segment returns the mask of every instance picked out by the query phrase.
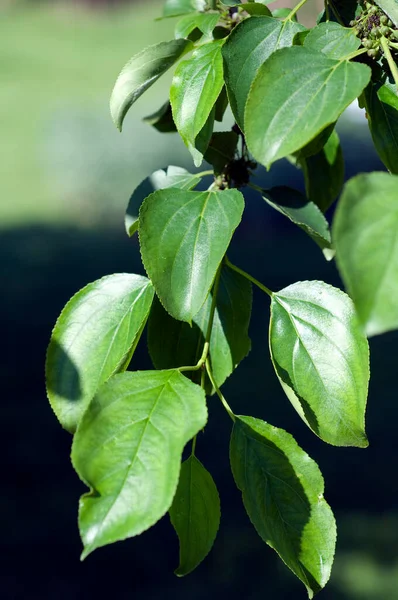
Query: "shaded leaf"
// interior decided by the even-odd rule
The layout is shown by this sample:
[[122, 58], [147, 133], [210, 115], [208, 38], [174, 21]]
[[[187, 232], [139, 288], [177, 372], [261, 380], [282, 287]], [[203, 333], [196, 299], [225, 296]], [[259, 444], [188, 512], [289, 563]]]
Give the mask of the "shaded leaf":
[[217, 99], [215, 106], [215, 120], [222, 122], [224, 117], [225, 112], [228, 106], [228, 98], [225, 86], [224, 85]]
[[224, 40], [214, 40], [195, 49], [191, 57], [179, 64], [175, 72], [170, 91], [170, 98], [174, 121], [183, 140], [193, 156], [196, 166], [200, 165], [201, 157], [197, 156], [195, 149], [195, 139], [206, 123], [223, 86], [223, 70], [221, 50]]
[[233, 131], [229, 131], [227, 132], [217, 132], [213, 133], [209, 146], [204, 156], [205, 160], [214, 167], [215, 174], [221, 173], [227, 164], [233, 160], [234, 158], [239, 138], [238, 134]]
[[364, 91], [365, 106], [369, 127], [375, 147], [381, 159], [390, 172], [398, 175], [398, 100], [395, 87], [388, 84], [380, 85], [371, 82]]
[[338, 134], [334, 130], [322, 150], [316, 154], [305, 158], [299, 152], [299, 163], [303, 171], [305, 181], [306, 195], [313, 202], [324, 212], [328, 209], [340, 193], [344, 183], [344, 179], [345, 167], [343, 154]]
[[[215, 382], [220, 387], [241, 361], [249, 353], [251, 346], [248, 330], [251, 315], [252, 297], [252, 290], [250, 282], [242, 276], [223, 265], [221, 274], [210, 344], [209, 352], [213, 375]], [[202, 354], [207, 331], [212, 299], [210, 293], [203, 307], [193, 318], [192, 326], [184, 322], [173, 319], [162, 307], [159, 301], [154, 300], [148, 322], [148, 348], [154, 366], [158, 369], [164, 369], [192, 365], [196, 365]], [[196, 372], [197, 382], [200, 382], [200, 373]], [[195, 373], [189, 373], [195, 382]], [[211, 385], [207, 390], [212, 393]]]
[[296, 190], [285, 186], [279, 186], [267, 190], [263, 190], [264, 198], [268, 204], [290, 219], [294, 223], [306, 232], [318, 245], [325, 253], [326, 258], [329, 259], [333, 257], [329, 227], [328, 223], [319, 208], [312, 202]]
[[366, 65], [344, 61], [335, 61], [320, 53], [301, 46], [288, 47], [275, 52], [260, 69], [252, 85], [245, 112], [245, 126], [246, 140], [249, 148], [256, 160], [268, 168], [277, 160], [298, 151], [329, 125], [335, 122], [348, 105], [360, 94], [369, 80], [371, 71]]
[[205, 124], [198, 134], [195, 139], [194, 144], [190, 149], [190, 152], [193, 158], [195, 166], [198, 167], [202, 164], [203, 158], [207, 150], [211, 140], [213, 133], [215, 117], [215, 105], [214, 105]]
[[243, 10], [252, 16], [263, 16], [265, 15], [271, 17], [272, 15], [271, 11], [268, 9], [266, 5], [258, 2], [246, 2], [243, 7], [242, 5]]
[[115, 84], [110, 101], [110, 107], [112, 118], [117, 128], [121, 131], [125, 116], [132, 105], [152, 84], [176, 62], [193, 47], [190, 41], [186, 40], [174, 40], [169, 42], [163, 42], [148, 47], [133, 57], [129, 61], [122, 70]]
[[330, 58], [338, 60], [343, 59], [356, 51], [359, 47], [361, 43], [360, 39], [357, 37], [353, 28], [346, 28], [335, 22], [324, 22], [311, 29], [304, 42], [304, 46], [316, 51], [322, 52]]
[[341, 21], [345, 26], [348, 26], [351, 20], [355, 18], [357, 8], [358, 8], [358, 0], [328, 0], [330, 8], [328, 16], [324, 10], [319, 19], [319, 23], [328, 20], [335, 22]]
[[194, 13], [185, 16], [178, 22], [175, 28], [175, 37], [178, 39], [183, 38], [187, 38], [192, 31], [197, 28], [207, 37], [210, 37], [220, 17], [219, 13]]
[[208, 554], [212, 547], [218, 531], [220, 519], [220, 501], [217, 489], [212, 476], [195, 456], [190, 456], [181, 466], [180, 477], [176, 494], [169, 512], [172, 524], [179, 538], [180, 546], [180, 565], [174, 573], [179, 576], [183, 576], [194, 570]]
[[138, 217], [140, 207], [145, 198], [158, 189], [163, 189], [172, 187], [181, 189], [190, 190], [196, 186], [201, 181], [201, 177], [190, 173], [183, 168], [175, 166], [168, 166], [166, 170], [161, 169], [156, 171], [151, 175], [141, 182], [135, 190], [130, 198], [125, 218], [125, 226], [127, 234], [131, 237], [137, 230], [139, 221]]
[[354, 301], [359, 317], [369, 336], [378, 334], [398, 328], [398, 205], [397, 201], [398, 187], [398, 177], [384, 173], [362, 174], [353, 178], [346, 184], [338, 205], [333, 225], [333, 239], [336, 246], [336, 257], [339, 270], [345, 285]]
[[324, 484], [322, 475], [316, 463], [298, 445], [292, 436], [285, 431], [253, 417], [238, 416], [234, 424], [230, 447], [230, 458], [232, 471], [237, 487], [241, 490], [244, 504], [250, 519], [260, 537], [277, 552], [283, 561], [304, 584], [310, 598], [324, 587], [329, 579], [334, 556], [336, 537], [336, 526], [332, 511], [323, 496]]
[[131, 274], [115, 274], [103, 278], [88, 285], [78, 292], [65, 306], [53, 330], [47, 353], [46, 366], [46, 382], [48, 398], [53, 409], [62, 426], [73, 433], [89, 403], [99, 387], [115, 373], [126, 368], [138, 342], [149, 313], [154, 293], [151, 282], [145, 277]]
[[275, 50], [292, 44], [295, 34], [306, 28], [296, 23], [288, 21], [284, 23], [273, 18], [264, 16], [264, 17], [249, 18], [240, 23], [231, 33], [222, 50], [225, 71], [224, 75], [230, 104], [236, 120], [241, 130], [244, 130], [244, 110], [251, 85], [260, 67]]
[[297, 159], [306, 158], [312, 156], [322, 151], [325, 145], [328, 141], [333, 132], [335, 127], [335, 123], [332, 123], [323, 130], [312, 140], [305, 146], [299, 150], [296, 154]]
[[174, 318], [190, 322], [203, 305], [209, 292], [219, 265], [229, 245], [233, 233], [240, 221], [243, 212], [244, 202], [242, 194], [234, 189], [222, 191], [201, 192], [166, 189], [156, 191], [148, 197], [141, 206], [139, 232], [142, 258], [145, 268], [153, 283], [157, 294], [165, 308]]
[[177, 131], [175, 124], [173, 120], [170, 102], [167, 101], [154, 113], [144, 118], [143, 121], [154, 127], [157, 130], [162, 133], [169, 133]]
[[79, 425], [72, 445], [72, 462], [81, 479], [92, 489], [80, 499], [79, 514], [79, 526], [84, 548], [82, 559], [97, 548], [141, 533], [156, 523], [169, 509], [177, 488], [182, 451], [186, 443], [207, 423], [207, 413], [204, 392], [177, 371], [144, 371], [117, 375], [99, 389]]
[[362, 331], [351, 300], [342, 291], [322, 282], [313, 281], [296, 283], [272, 295], [271, 303], [270, 346], [272, 360], [282, 387], [298, 413], [310, 428], [324, 441], [334, 445], [364, 447], [368, 445], [364, 429], [365, 412], [369, 375], [369, 353], [367, 341]]

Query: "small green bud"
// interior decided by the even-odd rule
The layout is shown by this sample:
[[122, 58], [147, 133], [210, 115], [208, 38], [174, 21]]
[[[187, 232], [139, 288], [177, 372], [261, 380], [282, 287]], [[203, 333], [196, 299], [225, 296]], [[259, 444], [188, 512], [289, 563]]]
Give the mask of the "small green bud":
[[388, 21], [388, 17], [385, 15], [381, 15], [380, 18], [380, 23], [383, 25], [387, 25]]
[[377, 58], [379, 54], [378, 50], [376, 49], [370, 49], [367, 51], [367, 55], [372, 58]]
[[392, 21], [389, 19], [387, 22], [388, 27], [390, 27], [390, 29], [393, 25]]
[[382, 26], [379, 31], [383, 36], [387, 37], [389, 36], [391, 31], [389, 27], [383, 26]]

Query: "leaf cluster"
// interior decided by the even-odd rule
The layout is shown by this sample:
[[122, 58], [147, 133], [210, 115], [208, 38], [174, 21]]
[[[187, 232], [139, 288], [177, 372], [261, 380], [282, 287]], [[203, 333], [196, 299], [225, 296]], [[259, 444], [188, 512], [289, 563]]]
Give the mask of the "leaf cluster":
[[[53, 329], [46, 361], [47, 396], [62, 426], [73, 434], [72, 465], [89, 490], [79, 501], [79, 525], [85, 556], [101, 546], [142, 533], [168, 512], [180, 542], [179, 577], [190, 572], [207, 556], [217, 535], [220, 519], [220, 498], [213, 477], [197, 456], [207, 418], [207, 400], [217, 395], [231, 420], [230, 465], [248, 515], [259, 535], [305, 585], [310, 599], [327, 584], [332, 567], [336, 538], [335, 519], [324, 497], [324, 481], [317, 465], [287, 432], [258, 418], [236, 415], [220, 389], [251, 349], [249, 330], [254, 284], [270, 299], [269, 354], [283, 392], [306, 425], [325, 443], [366, 448], [365, 417], [370, 372], [368, 337], [398, 328], [398, 201], [398, 67], [398, 0], [351, 1], [327, 0], [316, 25], [309, 30], [296, 19], [304, 0], [294, 8], [273, 10], [272, 1], [242, 3], [237, 0], [166, 0], [163, 18], [178, 18], [174, 39], [148, 47], [131, 59], [121, 71], [111, 96], [111, 115], [121, 131], [128, 109], [161, 75], [176, 64], [168, 99], [145, 121], [162, 133], [178, 132], [198, 168], [204, 159], [212, 169], [196, 173], [172, 165], [151, 174], [131, 194], [125, 221], [128, 236], [138, 235], [145, 275], [113, 274], [87, 285], [68, 302]], [[271, 210], [277, 210], [314, 241], [327, 260], [335, 259], [348, 294], [321, 281], [300, 281], [273, 292], [226, 256], [235, 231], [244, 217], [244, 187], [254, 188]], [[335, 126], [343, 111], [356, 99], [365, 109], [374, 145], [388, 172], [361, 174], [344, 184], [344, 158]], [[258, 164], [268, 169], [278, 160], [289, 159], [302, 173], [305, 193], [287, 186], [263, 189], [253, 182]], [[148, 348], [154, 371], [127, 371], [146, 326]], [[222, 123], [228, 109], [236, 120], [231, 130], [214, 131], [216, 122]], [[339, 197], [332, 224], [327, 211]], [[190, 455], [182, 455], [191, 439]]]

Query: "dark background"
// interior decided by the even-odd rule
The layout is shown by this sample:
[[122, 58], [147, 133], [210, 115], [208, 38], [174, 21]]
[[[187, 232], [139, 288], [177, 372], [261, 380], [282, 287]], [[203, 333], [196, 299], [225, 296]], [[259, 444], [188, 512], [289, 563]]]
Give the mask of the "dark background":
[[[45, 350], [56, 318], [69, 297], [90, 281], [114, 272], [142, 272], [136, 238], [129, 240], [123, 230], [122, 216], [117, 218], [101, 219], [84, 228], [70, 220], [11, 220], [4, 225], [0, 240], [0, 259], [3, 270], [3, 289], [0, 299], [2, 342], [0, 362], [4, 417], [2, 421], [4, 467], [2, 475], [1, 512], [3, 519], [0, 570], [0, 595], [7, 600], [104, 598], [110, 596], [120, 599], [206, 598], [230, 598], [288, 600], [306, 598], [306, 591], [271, 550], [258, 538], [245, 513], [228, 465], [228, 447], [231, 424], [216, 397], [209, 399], [209, 424], [198, 440], [197, 456], [210, 469], [220, 491], [222, 512], [221, 527], [212, 552], [194, 573], [180, 580], [172, 574], [178, 562], [178, 542], [167, 517], [140, 537], [100, 549], [80, 564], [81, 545], [77, 527], [77, 501], [84, 489], [69, 463], [71, 436], [61, 429], [46, 400], [44, 384]], [[332, 578], [321, 597], [325, 600], [398, 600], [398, 532], [397, 479], [398, 445], [396, 431], [398, 417], [396, 379], [398, 334], [392, 333], [370, 340], [372, 373], [366, 427], [371, 446], [367, 450], [335, 448], [322, 443], [306, 428], [282, 392], [270, 363], [267, 334], [270, 301], [255, 289], [251, 328], [252, 352], [222, 389], [235, 413], [255, 415], [293, 433], [299, 444], [319, 463], [326, 482], [325, 496], [335, 512], [338, 526], [337, 552]], [[299, 280], [318, 279], [341, 286], [334, 263], [327, 263], [317, 245], [252, 193], [247, 193], [245, 218], [236, 232], [229, 258], [275, 290]], [[346, 159], [347, 178], [358, 172], [383, 168], [370, 146], [365, 122], [357, 117], [344, 120], [340, 128]], [[300, 173], [283, 161], [268, 174], [261, 173], [263, 185], [284, 184], [302, 186]], [[149, 368], [144, 335], [130, 368]], [[168, 160], [157, 157], [155, 168], [163, 167]], [[191, 168], [188, 156], [184, 165]]]

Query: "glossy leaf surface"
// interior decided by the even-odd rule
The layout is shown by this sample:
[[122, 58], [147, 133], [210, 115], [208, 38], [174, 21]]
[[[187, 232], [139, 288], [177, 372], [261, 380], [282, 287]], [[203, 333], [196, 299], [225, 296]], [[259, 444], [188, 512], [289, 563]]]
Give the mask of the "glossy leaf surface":
[[52, 407], [62, 426], [73, 433], [90, 401], [100, 386], [114, 373], [128, 366], [123, 364], [132, 354], [139, 339], [148, 316], [152, 302], [154, 293], [151, 283], [146, 277], [129, 274], [114, 274], [91, 283], [77, 293], [65, 306], [53, 330], [47, 354], [46, 367], [46, 382], [48, 396]]
[[171, 187], [186, 190], [190, 190], [196, 186], [200, 181], [201, 177], [190, 173], [183, 168], [175, 166], [168, 166], [166, 170], [161, 169], [157, 171], [140, 183], [130, 198], [125, 218], [125, 225], [128, 236], [132, 236], [137, 231], [139, 222], [138, 217], [140, 207], [145, 198], [158, 189], [165, 189]]
[[365, 90], [364, 94], [366, 111], [369, 127], [375, 147], [381, 159], [389, 171], [398, 175], [398, 100], [395, 87], [387, 84], [382, 85], [370, 83]]
[[284, 23], [273, 18], [267, 16], [246, 19], [233, 30], [225, 44], [222, 51], [224, 62], [225, 78], [230, 104], [236, 120], [240, 128], [244, 130], [244, 110], [251, 85], [260, 67], [276, 49], [291, 45], [295, 34], [306, 28], [296, 23], [289, 22]]
[[[273, 162], [297, 151], [308, 143], [326, 127], [335, 121], [347, 106], [360, 94], [370, 78], [370, 69], [366, 65], [344, 61], [336, 61], [300, 45], [276, 51], [259, 70], [251, 89], [246, 107], [245, 126], [247, 144], [255, 159], [268, 168]], [[284, 76], [279, 76], [282, 71]]]
[[296, 410], [309, 427], [324, 441], [334, 445], [364, 447], [368, 445], [364, 426], [369, 374], [369, 353], [367, 341], [363, 333], [352, 302], [342, 291], [322, 282], [297, 282], [272, 295], [270, 330], [270, 351], [276, 373], [285, 392]]
[[299, 192], [286, 186], [278, 186], [264, 191], [263, 196], [267, 203], [287, 217], [307, 233], [319, 246], [322, 250], [331, 249], [331, 238], [328, 223], [318, 207]]
[[324, 212], [328, 209], [340, 193], [344, 183], [345, 166], [343, 154], [338, 135], [334, 130], [323, 148], [316, 154], [305, 158], [301, 156], [300, 151], [298, 160], [303, 172], [307, 197]]
[[178, 39], [183, 38], [187, 38], [190, 33], [196, 28], [200, 30], [207, 37], [211, 36], [213, 30], [217, 24], [219, 17], [219, 13], [194, 13], [183, 17], [177, 24], [175, 28], [175, 37]]
[[[247, 279], [223, 265], [220, 280], [212, 331], [210, 339], [210, 357], [213, 375], [216, 383], [220, 387], [250, 350], [251, 346], [248, 330], [251, 315], [252, 295], [251, 284]], [[183, 366], [196, 365], [202, 354], [207, 331], [211, 304], [211, 294], [200, 311], [193, 317], [192, 326], [184, 322], [173, 319], [162, 307], [158, 301], [154, 300], [148, 322], [148, 346], [153, 364], [158, 369], [164, 369]]]
[[142, 258], [146, 270], [164, 307], [174, 318], [190, 322], [202, 307], [210, 290], [219, 265], [229, 245], [233, 232], [241, 220], [244, 204], [242, 193], [234, 189], [215, 192], [201, 192], [167, 189], [156, 191], [147, 198], [141, 206], [139, 232]]
[[304, 46], [316, 51], [322, 52], [330, 58], [338, 60], [343, 59], [356, 51], [360, 45], [360, 40], [356, 35], [353, 28], [349, 28], [343, 27], [337, 23], [331, 22], [326, 22], [320, 24], [312, 29], [306, 37], [304, 42]]
[[80, 499], [79, 526], [84, 547], [83, 558], [97, 548], [141, 533], [156, 523], [169, 509], [177, 488], [182, 451], [186, 443], [207, 423], [207, 413], [204, 391], [176, 371], [144, 371], [117, 375], [100, 388], [83, 417], [75, 436], [72, 448], [73, 465], [81, 478], [92, 490]]
[[187, 52], [192, 49], [192, 45], [190, 41], [186, 40], [175, 40], [168, 42], [163, 42], [149, 47], [133, 57], [131, 59], [122, 70], [115, 84], [110, 101], [110, 107], [112, 118], [117, 128], [121, 131], [125, 116], [132, 105], [153, 83]]
[[346, 184], [337, 209], [333, 225], [333, 237], [336, 248], [336, 258], [341, 276], [354, 302], [361, 321], [368, 335], [374, 335], [398, 328], [398, 201], [398, 176], [383, 173], [373, 173], [356, 176]]
[[211, 475], [195, 456], [191, 456], [182, 463], [179, 481], [176, 494], [169, 512], [172, 524], [179, 538], [180, 546], [180, 563], [174, 574], [182, 577], [194, 570], [206, 556], [212, 548], [218, 530], [220, 519], [220, 501], [217, 488]]
[[285, 431], [253, 417], [238, 416], [234, 424], [230, 447], [230, 457], [232, 470], [235, 481], [242, 494], [244, 505], [251, 521], [260, 537], [277, 552], [283, 561], [304, 584], [310, 599], [326, 585], [329, 578], [334, 556], [336, 537], [336, 526], [332, 511], [323, 496], [324, 482], [318, 466], [298, 445], [292, 436]]
[[190, 58], [184, 61], [177, 67], [170, 90], [170, 98], [174, 120], [181, 137], [193, 156], [196, 166], [200, 165], [201, 159], [197, 154], [195, 142], [197, 136], [204, 126], [221, 91], [224, 83], [223, 78], [223, 68], [221, 50], [224, 40], [215, 40], [199, 47], [195, 50]]

